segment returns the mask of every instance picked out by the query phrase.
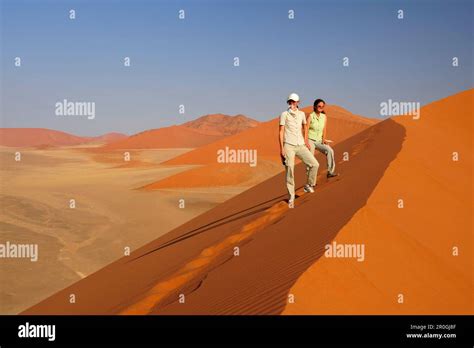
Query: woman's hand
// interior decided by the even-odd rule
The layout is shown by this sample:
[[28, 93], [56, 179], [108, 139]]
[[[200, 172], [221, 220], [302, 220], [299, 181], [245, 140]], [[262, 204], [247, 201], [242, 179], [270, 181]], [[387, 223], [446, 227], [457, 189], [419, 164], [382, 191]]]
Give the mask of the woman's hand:
[[286, 160], [286, 153], [283, 147], [280, 149], [280, 153], [282, 164], [285, 165], [287, 164], [285, 164]]

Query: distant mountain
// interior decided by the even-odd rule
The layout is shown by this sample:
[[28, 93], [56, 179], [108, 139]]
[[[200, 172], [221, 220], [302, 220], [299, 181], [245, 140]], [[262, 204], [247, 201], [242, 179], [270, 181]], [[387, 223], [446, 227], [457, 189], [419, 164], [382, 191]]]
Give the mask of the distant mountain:
[[249, 118], [243, 115], [230, 116], [222, 114], [206, 115], [180, 125], [147, 130], [133, 135], [127, 138], [104, 146], [102, 150], [127, 149], [167, 148], [196, 148], [236, 134], [259, 125], [258, 121]]
[[239, 133], [249, 128], [257, 126], [259, 122], [253, 119], [249, 118], [244, 115], [238, 114], [240, 115], [230, 116], [222, 114], [210, 114], [198, 118], [198, 119], [184, 123], [181, 125], [190, 128], [204, 131], [217, 134], [224, 135], [231, 135]]

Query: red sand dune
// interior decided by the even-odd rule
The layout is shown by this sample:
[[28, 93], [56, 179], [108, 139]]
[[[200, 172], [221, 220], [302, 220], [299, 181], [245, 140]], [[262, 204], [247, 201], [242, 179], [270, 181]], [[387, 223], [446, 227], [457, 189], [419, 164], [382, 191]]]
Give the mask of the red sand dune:
[[42, 128], [0, 128], [0, 145], [12, 147], [29, 147], [48, 148], [56, 146], [69, 146], [89, 143], [92, 142], [112, 142], [127, 137], [126, 135], [118, 133], [109, 133], [95, 137], [85, 137], [73, 135], [65, 132]]
[[192, 129], [182, 126], [171, 126], [167, 127], [149, 130], [133, 135], [125, 139], [103, 146], [101, 149], [105, 151], [120, 149], [140, 149], [163, 148], [195, 148], [222, 138], [223, 136]]
[[207, 132], [219, 135], [231, 135], [239, 133], [249, 128], [257, 126], [260, 123], [241, 114], [233, 116], [230, 116], [222, 114], [212, 114], [203, 116], [195, 120], [184, 123], [182, 126]]
[[[474, 89], [428, 105], [421, 109], [421, 120], [415, 121], [405, 116], [383, 121], [335, 145], [336, 153], [349, 152], [349, 162], [337, 157], [340, 178], [328, 180], [319, 177], [315, 194], [305, 194], [299, 189], [294, 209], [289, 209], [283, 200], [286, 196], [283, 172], [236, 196], [95, 273], [65, 289], [27, 310], [25, 314], [278, 314], [282, 312], [296, 314], [369, 313], [472, 314], [472, 104]], [[333, 241], [366, 244], [365, 263], [352, 259], [328, 259], [324, 257], [325, 246]], [[305, 167], [297, 165], [296, 178], [299, 188], [304, 184]], [[67, 300], [72, 292], [80, 300], [72, 306]], [[452, 151], [459, 151], [461, 161], [452, 162]], [[405, 198], [405, 209], [397, 209], [397, 199]], [[451, 256], [453, 244], [460, 248], [459, 256]], [[399, 305], [396, 300], [399, 293], [405, 294], [405, 302]], [[450, 142], [439, 142], [440, 136], [447, 136]], [[184, 302], [178, 300], [180, 295], [186, 296]], [[290, 297], [296, 302], [289, 304]]]
[[42, 146], [51, 145], [55, 146], [66, 145], [75, 145], [88, 142], [90, 140], [83, 137], [77, 136], [60, 131], [41, 128], [0, 128], [0, 145], [4, 146], [19, 147]]
[[119, 149], [137, 149], [160, 148], [196, 148], [214, 142], [227, 136], [255, 126], [258, 122], [242, 115], [232, 116], [228, 116], [219, 114], [213, 115], [206, 115], [192, 121], [180, 125], [148, 130], [131, 136], [126, 139], [102, 147], [103, 151]]
[[[187, 164], [205, 164], [205, 166], [190, 169], [145, 186], [146, 191], [165, 188], [178, 188], [231, 186], [249, 186], [254, 185], [278, 173], [283, 167], [279, 165], [278, 128], [279, 119], [274, 119], [240, 133], [201, 147], [163, 163], [166, 164], [176, 165]], [[341, 107], [329, 105], [327, 109], [328, 119], [328, 138], [336, 143], [353, 135], [369, 127], [379, 121], [354, 115]], [[226, 147], [233, 149], [256, 149], [258, 156], [258, 164], [254, 167], [244, 164], [217, 163], [217, 151]], [[322, 169], [325, 168], [325, 160], [322, 156], [318, 156]], [[307, 113], [312, 112], [312, 106], [301, 109]]]

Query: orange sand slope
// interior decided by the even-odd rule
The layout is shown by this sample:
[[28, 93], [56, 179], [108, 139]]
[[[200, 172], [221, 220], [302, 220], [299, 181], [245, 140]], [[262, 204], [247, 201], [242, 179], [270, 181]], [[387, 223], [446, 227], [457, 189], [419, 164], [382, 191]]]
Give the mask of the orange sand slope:
[[[394, 121], [406, 129], [406, 139], [399, 154], [386, 171], [365, 205], [336, 236], [337, 243], [365, 243], [365, 262], [345, 259], [324, 258], [313, 264], [297, 281], [290, 291], [296, 298], [295, 303], [288, 303], [284, 313], [289, 314], [333, 313], [343, 314], [374, 313], [446, 314], [453, 313], [462, 314], [473, 313], [473, 301], [472, 198], [472, 125], [474, 92], [470, 90], [423, 107], [419, 121], [408, 117], [395, 117]], [[453, 152], [459, 153], [459, 161], [453, 161]], [[403, 208], [399, 208], [399, 198], [403, 200]]]
[[[188, 222], [125, 257], [30, 308], [24, 314], [270, 314], [397, 313], [455, 314], [472, 313], [472, 191], [471, 124], [473, 91], [470, 90], [428, 105], [421, 110], [421, 119], [416, 121], [406, 117], [385, 120], [335, 145], [340, 178], [328, 180], [319, 177], [315, 194], [305, 194], [299, 189], [294, 209], [289, 209], [283, 200], [286, 196], [283, 173], [265, 181]], [[359, 243], [365, 245], [365, 258], [360, 262], [353, 258], [325, 258], [325, 246], [335, 241], [339, 243]], [[297, 184], [301, 187], [304, 183], [305, 168], [300, 164], [296, 171]], [[451, 161], [453, 151], [459, 151], [460, 161]], [[439, 142], [440, 135], [453, 139], [450, 143]], [[451, 256], [453, 245], [459, 247], [459, 256]], [[76, 294], [76, 304], [69, 304], [70, 293]], [[397, 208], [398, 199], [403, 199], [404, 208]], [[350, 156], [348, 161], [341, 160], [345, 151]], [[404, 303], [397, 303], [399, 293], [403, 295]], [[449, 124], [445, 118], [447, 114], [451, 115]]]
[[248, 164], [237, 163], [237, 164], [218, 163], [208, 164], [181, 172], [160, 180], [148, 184], [140, 188], [149, 191], [163, 189], [200, 188], [211, 188], [231, 186], [244, 188], [253, 186], [277, 174], [284, 169], [282, 165], [272, 161], [260, 161], [257, 166], [253, 167]]
[[231, 134], [235, 134], [246, 129], [254, 127], [258, 122], [242, 115], [230, 116], [218, 114], [206, 115], [194, 120], [181, 125], [153, 129], [138, 133], [120, 141], [109, 144], [101, 148], [104, 151], [119, 149], [139, 149], [162, 148], [193, 148], [208, 144], [223, 138]]
[[77, 136], [64, 132], [55, 130], [40, 128], [0, 128], [0, 145], [12, 147], [28, 147], [39, 146], [43, 147], [52, 146], [68, 146], [88, 143], [93, 142], [103, 142], [108, 143], [128, 137], [126, 135], [118, 133], [109, 133], [96, 137], [85, 137]]
[[[241, 133], [201, 147], [165, 162], [165, 164], [179, 165], [184, 164], [205, 164], [205, 166], [190, 169], [145, 186], [146, 190], [169, 188], [215, 187], [224, 186], [242, 186], [247, 187], [252, 186], [276, 174], [282, 170], [279, 157], [278, 136], [278, 119], [273, 119]], [[354, 115], [339, 106], [328, 106], [328, 137], [337, 143], [375, 124], [378, 121]], [[217, 151], [226, 149], [233, 150], [256, 150], [257, 156], [257, 166], [251, 166], [247, 163], [217, 163]], [[306, 112], [311, 112], [312, 106], [301, 109]], [[319, 156], [320, 163], [325, 164], [324, 158]]]

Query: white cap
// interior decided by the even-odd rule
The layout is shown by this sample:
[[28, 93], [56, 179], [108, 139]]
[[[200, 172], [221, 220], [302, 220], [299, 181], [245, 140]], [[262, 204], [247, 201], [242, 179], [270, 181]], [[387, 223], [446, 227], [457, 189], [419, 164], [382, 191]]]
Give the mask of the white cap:
[[294, 102], [298, 102], [300, 100], [299, 96], [296, 93], [292, 93], [288, 96], [287, 101], [287, 102], [291, 100], [296, 101]]

